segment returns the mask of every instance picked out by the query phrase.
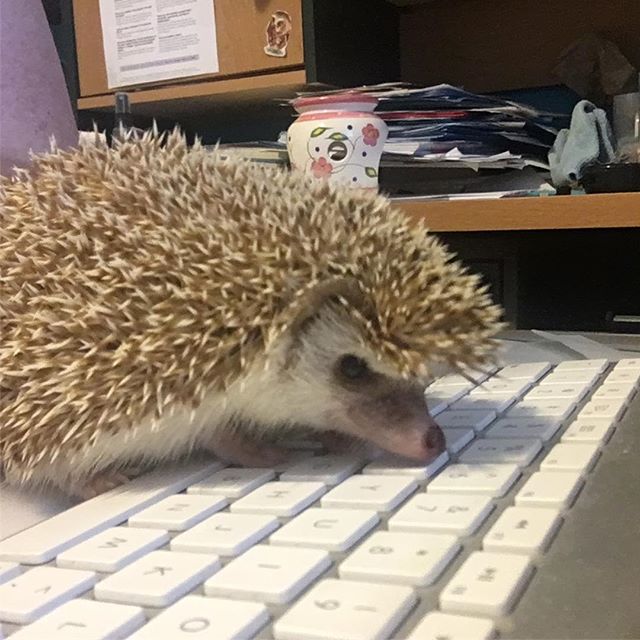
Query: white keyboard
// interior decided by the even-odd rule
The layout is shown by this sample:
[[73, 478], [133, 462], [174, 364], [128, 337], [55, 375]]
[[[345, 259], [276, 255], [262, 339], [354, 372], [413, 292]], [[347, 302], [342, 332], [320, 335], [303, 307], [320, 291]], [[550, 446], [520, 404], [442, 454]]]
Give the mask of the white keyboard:
[[601, 360], [568, 361], [554, 367], [547, 363], [511, 365], [476, 385], [459, 375], [444, 376], [426, 389], [427, 400], [447, 436], [447, 451], [426, 467], [387, 457], [371, 461], [310, 450], [278, 470], [226, 467], [220, 462], [195, 462], [177, 469], [155, 471], [0, 542], [0, 634], [18, 640], [213, 639], [275, 638], [279, 640], [408, 638], [412, 640], [481, 640], [509, 628], [509, 619], [536, 571], [545, 572], [544, 560], [584, 484], [591, 481], [594, 467], [640, 385], [640, 358], [611, 363]]

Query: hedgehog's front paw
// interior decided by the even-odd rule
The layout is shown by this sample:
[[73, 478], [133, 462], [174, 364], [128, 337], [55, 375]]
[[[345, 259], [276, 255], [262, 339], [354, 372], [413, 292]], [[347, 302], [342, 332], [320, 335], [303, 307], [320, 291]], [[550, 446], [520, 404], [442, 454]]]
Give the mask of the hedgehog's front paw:
[[118, 471], [110, 471], [97, 474], [82, 484], [73, 487], [72, 492], [74, 496], [85, 500], [96, 496], [127, 483], [131, 478], [130, 474]]
[[237, 433], [235, 434], [219, 434], [205, 447], [223, 460], [230, 463], [253, 467], [268, 467], [282, 463], [287, 459], [289, 452], [283, 449], [257, 441]]

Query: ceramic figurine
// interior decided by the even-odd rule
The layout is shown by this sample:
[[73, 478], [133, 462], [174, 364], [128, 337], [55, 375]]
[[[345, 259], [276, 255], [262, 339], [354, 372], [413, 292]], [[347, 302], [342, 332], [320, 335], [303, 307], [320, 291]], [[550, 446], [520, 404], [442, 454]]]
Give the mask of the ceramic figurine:
[[303, 171], [317, 179], [325, 179], [355, 188], [377, 189], [379, 164], [387, 134], [387, 126], [381, 118], [372, 112], [378, 103], [377, 97], [355, 92], [297, 98], [292, 104], [300, 115], [289, 128], [287, 138], [290, 161], [293, 169]]

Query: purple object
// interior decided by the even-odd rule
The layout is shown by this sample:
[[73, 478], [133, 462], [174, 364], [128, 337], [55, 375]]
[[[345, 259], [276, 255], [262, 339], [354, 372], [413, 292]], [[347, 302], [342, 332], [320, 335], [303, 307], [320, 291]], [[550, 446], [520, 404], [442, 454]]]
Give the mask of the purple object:
[[13, 166], [24, 166], [29, 163], [29, 151], [41, 152], [50, 149], [49, 137], [54, 136], [59, 148], [77, 145], [78, 133], [60, 62], [41, 0], [0, 0], [0, 174], [10, 174]]

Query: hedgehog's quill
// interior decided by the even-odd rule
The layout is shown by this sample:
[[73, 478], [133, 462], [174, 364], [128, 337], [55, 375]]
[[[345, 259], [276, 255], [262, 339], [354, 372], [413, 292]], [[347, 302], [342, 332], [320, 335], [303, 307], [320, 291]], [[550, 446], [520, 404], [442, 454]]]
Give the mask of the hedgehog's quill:
[[196, 448], [208, 448], [229, 459], [249, 464], [269, 460], [260, 442], [261, 435], [293, 424], [319, 431], [336, 431], [424, 461], [442, 447], [441, 434], [426, 412], [421, 384], [433, 363], [445, 362], [455, 366], [481, 366], [492, 351], [499, 314], [475, 276], [468, 275], [433, 237], [411, 224], [383, 197], [338, 188], [297, 175], [221, 158], [197, 145], [190, 148], [176, 131], [165, 138], [153, 133], [109, 147], [101, 142], [35, 157], [32, 168], [0, 183], [0, 463], [9, 481], [51, 483], [70, 490], [133, 462], [170, 459]]

